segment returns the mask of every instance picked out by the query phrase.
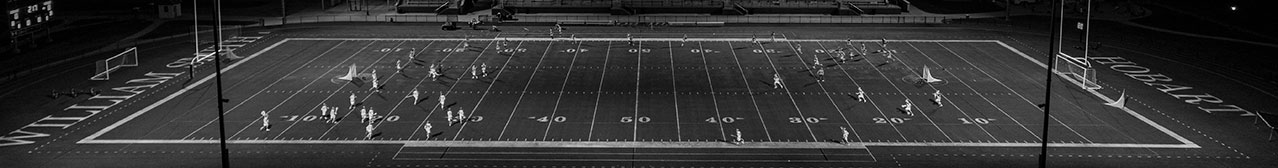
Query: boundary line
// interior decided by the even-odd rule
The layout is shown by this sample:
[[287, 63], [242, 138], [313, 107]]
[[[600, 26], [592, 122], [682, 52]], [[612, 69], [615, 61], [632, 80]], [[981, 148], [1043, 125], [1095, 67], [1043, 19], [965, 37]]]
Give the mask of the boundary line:
[[[183, 140], [161, 139], [142, 139], [120, 140], [96, 139], [102, 135], [171, 100], [176, 97], [213, 78], [213, 76], [206, 77], [120, 120], [76, 142], [76, 144], [207, 144], [218, 143], [218, 140]], [[1130, 109], [1122, 109], [1122, 110], [1162, 132], [1183, 143], [1184, 144], [1142, 144], [1120, 143], [1047, 143], [1051, 147], [1095, 147], [1118, 148], [1202, 148], [1200, 146], [1182, 136]], [[402, 144], [406, 145], [421, 141], [414, 140], [274, 140], [227, 140], [227, 143], [244, 144]], [[852, 143], [868, 146], [941, 146], [964, 147], [1039, 147], [1041, 143], [997, 143], [929, 142], [866, 142], [864, 143]], [[1045, 64], [1031, 57], [999, 40], [887, 40], [894, 42], [992, 42], [1000, 45], [1041, 67], [1046, 68]], [[222, 73], [228, 71], [286, 42], [294, 40], [353, 40], [349, 38], [286, 38], [249, 56], [243, 60], [221, 69]], [[1083, 89], [1104, 101], [1114, 101], [1095, 90]], [[1058, 76], [1072, 83], [1079, 84], [1080, 82], [1060, 73], [1054, 73]], [[847, 41], [845, 40], [832, 39], [828, 40], [792, 40], [817, 42], [826, 41]], [[614, 143], [671, 143], [669, 142], [610, 142]], [[446, 142], [502, 142], [500, 141], [442, 141]], [[361, 38], [356, 40], [374, 40], [383, 38]], [[388, 39], [416, 40], [424, 40], [420, 39], [390, 38]], [[443, 39], [442, 41], [450, 40], [455, 41], [463, 41], [459, 39]], [[878, 40], [852, 40], [859, 41], [873, 42]], [[754, 142], [747, 144], [763, 143], [765, 142]], [[578, 140], [573, 143], [584, 143]], [[801, 142], [785, 142], [789, 143], [803, 143]]]

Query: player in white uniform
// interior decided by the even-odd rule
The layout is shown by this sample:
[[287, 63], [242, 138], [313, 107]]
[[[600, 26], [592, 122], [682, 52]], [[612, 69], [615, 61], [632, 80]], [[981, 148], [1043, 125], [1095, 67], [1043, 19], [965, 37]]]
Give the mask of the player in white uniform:
[[816, 55], [814, 55], [813, 64], [813, 69], [819, 69], [823, 66], [819, 60], [820, 60], [818, 56]]
[[446, 119], [449, 123], [450, 127], [451, 126], [456, 122], [454, 116], [453, 118], [453, 113], [451, 109], [447, 109], [446, 114]]
[[472, 64], [469, 68], [472, 75], [472, 79], [478, 79], [479, 75], [479, 71], [478, 71], [476, 66]]
[[735, 129], [735, 138], [734, 142], [737, 144], [741, 144], [744, 143], [744, 142], [741, 131], [739, 129]]
[[370, 123], [375, 122], [376, 122], [377, 118], [376, 114], [374, 110], [375, 109], [370, 108], [368, 111], [368, 120]]
[[819, 68], [816, 73], [817, 82], [822, 82], [826, 81], [824, 79], [825, 72], [824, 68]]
[[934, 98], [932, 99], [933, 103], [939, 107], [943, 107], [943, 105], [941, 101], [941, 95], [940, 90], [935, 90], [937, 91], [933, 93]]
[[441, 108], [445, 108], [446, 96], [442, 93], [441, 92], [439, 99], [439, 107]]
[[413, 104], [417, 104], [418, 100], [420, 100], [419, 95], [419, 93], [417, 89], [415, 88], [409, 93], [411, 94], [405, 97], [406, 98], [410, 97], [414, 98], [412, 100]]
[[464, 109], [459, 109], [457, 113], [457, 120], [459, 123], [462, 122], [466, 122], [467, 117], [465, 115]]
[[271, 131], [270, 130], [269, 118], [268, 114], [264, 109], [262, 112], [261, 110], [262, 122], [263, 124], [260, 130], [264, 130], [267, 132]]
[[362, 108], [360, 109], [361, 123], [365, 122], [369, 118], [368, 115], [368, 110], [366, 108]]
[[329, 107], [325, 105], [327, 104], [322, 103], [321, 107], [321, 111], [320, 118], [323, 119], [327, 119], [328, 117], [328, 113]]
[[846, 144], [847, 143], [849, 143], [849, 133], [846, 127], [840, 127], [840, 128], [842, 132], [842, 136], [843, 140], [842, 142]]
[[432, 81], [435, 81], [439, 75], [438, 70], [437, 71], [438, 67], [436, 64], [431, 64], [429, 69], [428, 74], [432, 79]]
[[912, 111], [912, 107], [913, 107], [912, 103], [909, 99], [905, 99], [905, 104], [901, 105], [901, 109], [908, 115], [910, 116], [914, 116], [913, 112]]
[[338, 107], [332, 107], [330, 110], [329, 116], [328, 118], [328, 122], [335, 123], [336, 123], [337, 115], [338, 114], [336, 114], [339, 109]]
[[352, 108], [356, 106], [356, 100], [355, 102], [356, 97], [354, 93], [353, 92], [349, 98], [350, 102], [350, 104]]
[[859, 87], [857, 88], [858, 92], [856, 94], [858, 101], [865, 102], [867, 101], [865, 97], [865, 92]]
[[796, 53], [799, 53], [797, 54], [801, 55], [803, 54], [802, 45], [800, 44], [796, 44]]
[[372, 122], [369, 122], [367, 126], [365, 128], [367, 134], [366, 135], [366, 139], [371, 139], [372, 134], [373, 136], [374, 127]]
[[374, 69], [371, 76], [372, 78], [372, 83], [373, 85], [369, 88], [374, 92], [380, 92], [380, 87], [375, 69]]
[[426, 132], [426, 139], [430, 139], [431, 133], [432, 132], [431, 130], [433, 127], [429, 121], [426, 121], [423, 128]]
[[397, 72], [403, 73], [402, 72], [404, 68], [404, 65], [400, 62], [402, 61], [397, 59], [395, 64]]
[[688, 39], [688, 36], [685, 34], [684, 34], [682, 39], [681, 42], [681, 46], [684, 46], [684, 43], [686, 43]]
[[782, 80], [778, 73], [774, 73], [774, 89], [780, 88], [784, 88], [784, 86], [781, 80]]
[[482, 77], [486, 77], [488, 73], [488, 69], [489, 69], [486, 63], [481, 63], [481, 67], [480, 68], [482, 76]]

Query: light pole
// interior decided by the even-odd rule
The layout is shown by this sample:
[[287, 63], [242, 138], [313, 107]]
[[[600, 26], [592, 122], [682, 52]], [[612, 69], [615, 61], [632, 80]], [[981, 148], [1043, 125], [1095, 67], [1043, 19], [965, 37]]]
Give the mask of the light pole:
[[226, 146], [226, 140], [223, 110], [224, 103], [229, 101], [223, 97], [221, 67], [220, 63], [221, 61], [222, 38], [221, 9], [221, 0], [215, 0], [214, 8], [215, 8], [214, 18], [215, 26], [215, 46], [213, 55], [214, 69], [216, 79], [217, 97], [217, 112], [216, 112], [219, 124], [219, 133], [220, 139], [219, 143], [221, 148], [221, 159], [223, 168], [229, 168], [229, 152]]
[[[1047, 70], [1046, 81], [1046, 91], [1044, 103], [1041, 107], [1044, 113], [1043, 119], [1040, 155], [1038, 157], [1038, 168], [1046, 168], [1047, 157], [1048, 133], [1050, 113], [1051, 91], [1052, 85], [1051, 81], [1056, 60], [1055, 57], [1058, 52], [1057, 42], [1056, 37], [1062, 35], [1057, 33], [1062, 25], [1060, 22], [1063, 22], [1063, 15], [1059, 12], [1063, 12], [1062, 7], [1058, 7], [1057, 0], [1053, 0], [1052, 3], [1053, 12], [1052, 17], [1052, 26], [1049, 45], [1049, 50], [1048, 57], [1049, 61]], [[1056, 21], [1058, 16], [1061, 16], [1061, 21]]]

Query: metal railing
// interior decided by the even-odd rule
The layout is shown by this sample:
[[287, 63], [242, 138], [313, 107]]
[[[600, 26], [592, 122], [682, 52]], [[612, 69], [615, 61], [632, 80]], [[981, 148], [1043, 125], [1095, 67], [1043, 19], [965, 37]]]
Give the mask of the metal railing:
[[[516, 15], [516, 19], [502, 22], [556, 22], [560, 20], [610, 20], [620, 22], [723, 22], [731, 24], [740, 23], [830, 23], [834, 24], [851, 23], [881, 23], [938, 24], [947, 23], [949, 19], [956, 18], [944, 16], [757, 16], [753, 15], [739, 16], [714, 15], [678, 16], [624, 16], [602, 15]], [[332, 22], [436, 22], [457, 21], [458, 16], [448, 15], [324, 15], [317, 16], [294, 16], [285, 18], [283, 24]], [[279, 18], [262, 19], [266, 25], [277, 25], [281, 23]]]

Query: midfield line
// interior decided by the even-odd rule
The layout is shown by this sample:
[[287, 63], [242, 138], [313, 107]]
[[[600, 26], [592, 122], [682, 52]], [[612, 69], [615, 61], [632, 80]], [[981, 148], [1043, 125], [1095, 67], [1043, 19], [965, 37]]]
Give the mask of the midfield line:
[[[830, 103], [836, 107], [836, 110], [840, 116], [844, 119], [845, 123], [848, 127], [847, 128], [851, 129], [853, 134], [855, 135], [858, 141], [862, 141], [861, 137], [854, 127], [852, 126], [844, 113], [838, 105], [838, 103], [833, 100], [832, 96], [830, 96], [829, 92], [824, 86], [823, 82], [816, 82], [818, 86], [822, 89]], [[802, 55], [796, 55], [796, 59], [805, 66], [809, 65], [802, 59]], [[794, 46], [792, 42], [786, 41], [793, 50], [798, 51], [799, 49]], [[827, 49], [826, 55], [829, 55], [830, 51], [829, 53]], [[825, 50], [823, 46], [822, 50]], [[826, 68], [824, 67], [818, 67], [821, 68]], [[784, 38], [784, 36], [786, 35], [782, 34]]]
[[[735, 51], [734, 47], [732, 46], [731, 42], [726, 42], [729, 46], [729, 51], [732, 51], [733, 57], [737, 64], [737, 68], [748, 91], [753, 104], [756, 110], [756, 114], [758, 115], [760, 123], [762, 124], [767, 135], [769, 141], [773, 140], [761, 114], [761, 110], [758, 108], [757, 101], [754, 96], [755, 94], [751, 88], [742, 68], [742, 66], [737, 58], [738, 56]], [[700, 46], [700, 42], [699, 43]]]
[[[703, 59], [703, 65], [707, 68], [703, 69], [707, 75], [706, 78], [708, 83], [710, 87], [709, 87], [713, 103], [714, 103], [716, 119], [721, 121], [714, 123], [717, 123], [720, 129], [720, 135], [723, 140], [727, 140], [722, 122], [722, 117], [720, 113], [715, 92], [713, 82], [710, 76], [709, 68], [707, 59], [705, 56], [705, 52], [706, 50], [702, 47], [701, 42], [697, 42], [698, 44], [698, 48], [703, 52], [699, 52]], [[758, 119], [762, 122], [762, 118]], [[765, 129], [765, 133], [768, 131]], [[756, 107], [757, 110], [757, 104]]]
[[[1007, 85], [991, 75], [987, 72], [976, 66], [972, 63], [948, 48], [941, 44], [937, 43], [939, 47], [940, 46], [957, 57], [964, 61], [965, 63], [981, 72], [988, 77], [994, 80], [1002, 86], [1007, 89], [1011, 91], [1027, 103], [1028, 103], [1032, 106], [1035, 106], [1035, 104], [1024, 97], [1023, 95], [1007, 86]], [[1090, 143], [1092, 143], [1092, 141], [1081, 134], [1068, 125], [1053, 116], [1047, 116], [1066, 127], [1069, 130], [1077, 135], [1081, 138]], [[1042, 112], [1043, 109], [1039, 108], [1035, 108]], [[981, 95], [982, 99], [986, 96]], [[1037, 137], [1042, 138], [1036, 135], [1034, 135]], [[1050, 92], [1045, 94], [1051, 94]], [[1050, 124], [1048, 123], [1042, 123], [1045, 124]], [[989, 101], [988, 99], [985, 101]]]
[[589, 131], [587, 140], [591, 140], [593, 133], [593, 129], [595, 125], [596, 116], [598, 111], [599, 100], [600, 100], [602, 93], [602, 89], [604, 78], [606, 76], [608, 59], [610, 54], [611, 45], [612, 41], [608, 41], [608, 45], [605, 51], [605, 61], [602, 67], [602, 71], [598, 88], [596, 92], [597, 96], [592, 114], [591, 125]]
[[[317, 104], [311, 108], [308, 109], [305, 114], [301, 116], [306, 116], [310, 114], [317, 108], [334, 96], [334, 95], [339, 92], [334, 92], [329, 95], [323, 99], [320, 104]], [[301, 123], [299, 122], [293, 122], [276, 136], [272, 139], [278, 139], [285, 133], [293, 127], [298, 123]], [[425, 51], [425, 49], [431, 46], [435, 41], [432, 41], [422, 48], [424, 49], [421, 51]], [[395, 74], [398, 74], [398, 70], [397, 72], [391, 75], [391, 77], [395, 76]], [[341, 67], [339, 63], [339, 65], [337, 68]], [[389, 81], [390, 77], [386, 80]], [[419, 53], [414, 53], [417, 54], [421, 54]], [[345, 85], [344, 83], [343, 88]], [[389, 51], [388, 54], [390, 53]], [[375, 87], [377, 86], [372, 86]], [[392, 111], [393, 113], [393, 108]]]
[[[893, 79], [886, 76], [886, 74], [882, 72], [879, 68], [869, 61], [867, 56], [863, 62], [870, 65], [870, 69], [873, 69], [880, 74], [880, 76], [884, 78], [892, 87], [900, 93], [902, 97], [908, 100], [909, 98], [893, 81]], [[950, 142], [954, 140], [942, 129], [925, 113], [920, 112], [935, 128], [942, 133], [942, 135], [946, 137]], [[882, 48], [883, 51], [889, 50], [886, 48]], [[912, 70], [911, 72], [912, 76], [914, 73]], [[896, 62], [904, 62], [899, 60]], [[906, 68], [909, 69], [908, 65]]]
[[[256, 92], [238, 104], [221, 113], [221, 115], [225, 115], [229, 113], [254, 98], [258, 95], [276, 84], [286, 78], [277, 79], [267, 86]], [[337, 48], [346, 41], [343, 41], [322, 53], [316, 56], [302, 65], [286, 74], [283, 76], [290, 76], [316, 60], [326, 54]], [[217, 118], [213, 118], [200, 127], [190, 133], [181, 139], [187, 139], [204, 128], [208, 126], [218, 119]], [[342, 61], [343, 63], [352, 58], [360, 52], [361, 52], [374, 42], [370, 42], [347, 58]], [[323, 78], [324, 73], [318, 78]], [[328, 70], [331, 71], [332, 69]]]
[[[801, 119], [806, 119], [807, 117], [803, 113], [801, 109], [797, 106], [797, 102], [794, 98], [788, 86], [783, 83], [782, 89], [784, 89], [787, 95], [791, 101], [793, 106]], [[763, 52], [765, 58], [771, 66], [774, 73], [779, 74], [779, 71], [776, 66], [771, 60], [770, 56], [767, 52]], [[802, 122], [808, 130], [810, 135], [814, 141], [820, 141], [816, 137], [810, 126], [808, 122]], [[761, 43], [757, 43], [757, 46], [762, 50], [767, 50]], [[796, 55], [796, 57], [802, 57], [802, 55]], [[738, 59], [738, 64], [740, 64]]]
[[[516, 51], [518, 50], [524, 41], [520, 41], [514, 49], [513, 48], [511, 54], [508, 58], [502, 65], [492, 80], [493, 82], [489, 83], [489, 86], [485, 90], [481, 97], [476, 103], [472, 110], [472, 116], [477, 116], [478, 112], [480, 112], [478, 109], [479, 105], [481, 104], [488, 94], [491, 89], [496, 83], [497, 80], [507, 67], [509, 61], [513, 59], [519, 52]], [[452, 139], [452, 140], [456, 140], [461, 133], [464, 129], [467, 124], [464, 121], [461, 126], [456, 133]], [[421, 124], [416, 128], [421, 128], [429, 118], [430, 115], [433, 115], [433, 109], [432, 112], [428, 114], [427, 118], [423, 120], [422, 124]], [[414, 136], [419, 129], [414, 129], [416, 130], [412, 133]]]
[[[562, 99], [567, 82], [571, 75], [577, 56], [581, 53], [580, 49], [581, 49], [582, 42], [578, 41], [578, 44], [575, 50], [572, 60], [569, 65], [567, 74], [566, 74], [560, 89], [558, 97], [554, 106], [552, 110], [552, 114], [549, 116], [556, 116], [558, 108]], [[548, 122], [545, 131], [544, 131], [542, 140], [546, 140], [551, 126], [555, 122]]]
[[538, 62], [535, 66], [529, 80], [526, 82], [525, 86], [521, 92], [520, 96], [517, 100], [515, 105], [512, 109], [512, 111], [508, 117], [508, 119], [503, 127], [501, 132], [496, 140], [500, 140], [504, 135], [511, 120], [517, 111], [518, 107], [521, 103], [522, 99], [527, 92], [527, 88], [529, 87], [531, 82], [534, 80], [537, 70], [550, 50], [551, 46], [553, 46], [553, 41], [548, 43], [546, 48]]
[[[958, 75], [952, 73], [951, 71], [945, 70], [945, 72], [955, 76], [955, 80], [962, 83], [979, 96], [985, 99], [985, 96], [980, 94], [980, 92], [975, 90], [969, 85], [964, 81], [958, 77]], [[972, 117], [967, 113], [959, 106], [949, 99], [943, 96], [941, 98], [947, 101], [965, 117], [971, 119]], [[997, 138], [983, 126], [983, 124], [976, 123], [975, 125], [989, 136], [995, 141], [998, 141], [998, 138]], [[909, 42], [903, 42], [905, 43], [913, 48], [929, 60], [932, 60], [930, 56], [920, 50]], [[905, 66], [907, 70], [914, 74], [915, 74], [914, 70], [903, 60], [899, 62]], [[1022, 127], [1029, 131], [1027, 128], [1020, 124], [1017, 120], [1013, 118], [1012, 120]], [[942, 65], [940, 63], [933, 60], [932, 62], [936, 64], [939, 69]], [[926, 85], [934, 90], [940, 90], [933, 85]], [[997, 105], [993, 105], [1000, 111], [1004, 111], [1002, 109], [997, 107]], [[1008, 114], [1005, 111], [1004, 114]], [[987, 98], [987, 102], [989, 102]]]
[[[638, 42], [637, 57], [636, 67], [635, 94], [635, 104], [633, 116], [637, 121], [638, 118], [639, 104], [639, 100], [640, 74], [642, 69], [641, 65], [642, 61], [643, 40]], [[633, 122], [632, 140], [637, 141], [637, 127], [639, 122], [635, 121], [637, 122]]]

